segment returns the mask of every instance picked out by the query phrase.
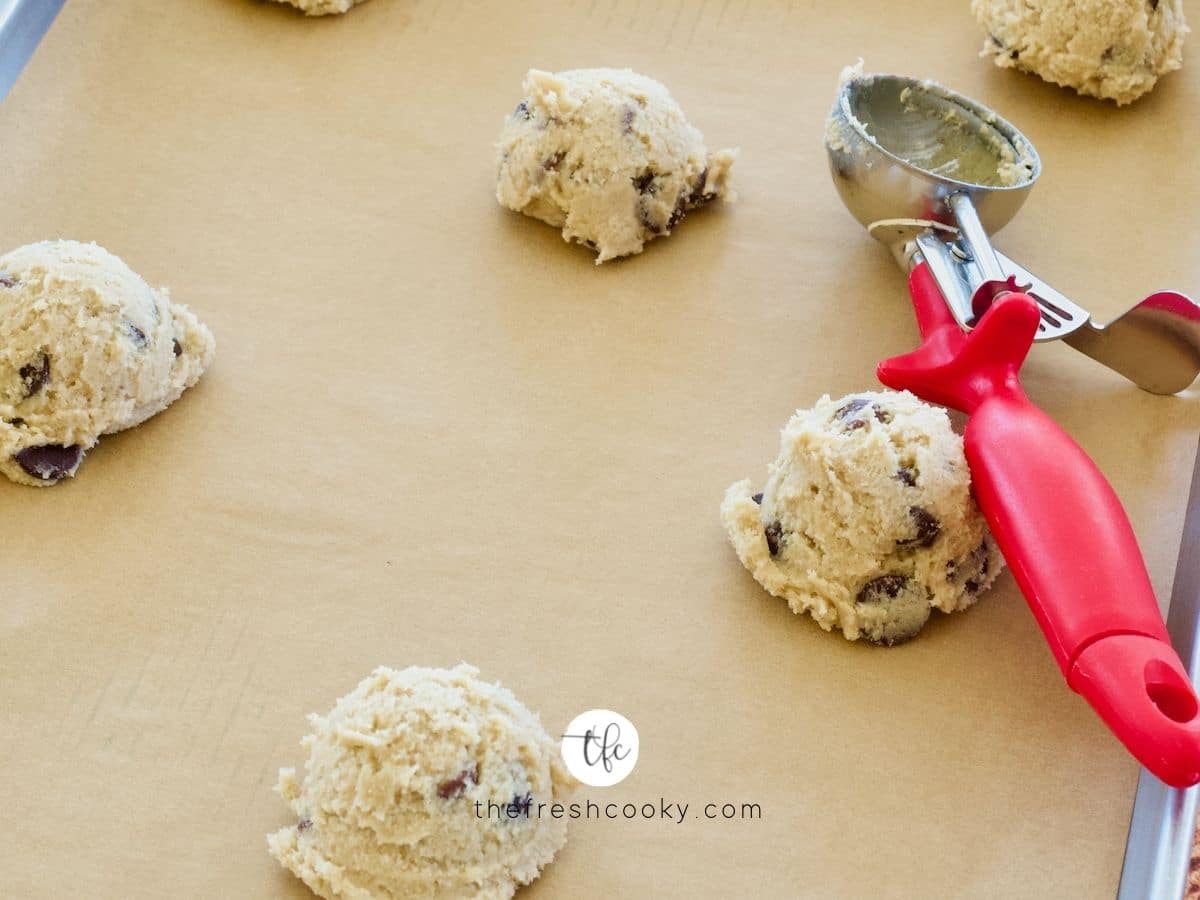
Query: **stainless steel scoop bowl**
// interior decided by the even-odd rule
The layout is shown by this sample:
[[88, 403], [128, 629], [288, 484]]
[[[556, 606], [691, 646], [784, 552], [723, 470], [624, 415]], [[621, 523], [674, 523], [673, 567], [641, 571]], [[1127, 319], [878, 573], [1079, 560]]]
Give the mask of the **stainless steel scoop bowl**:
[[1095, 323], [1088, 311], [992, 247], [989, 237], [1014, 218], [1043, 170], [1033, 145], [1018, 129], [984, 105], [930, 81], [883, 74], [848, 72], [843, 79], [827, 124], [825, 142], [833, 181], [848, 211], [878, 240], [886, 244], [906, 272], [926, 261], [958, 325], [969, 331], [997, 295], [1022, 289], [1038, 303], [1043, 317], [1036, 340], [1062, 339], [1152, 393], [1175, 393], [1189, 386], [1200, 372], [1200, 306], [1178, 292], [1158, 291], [1106, 326]]
[[[1015, 216], [1041, 172], [1041, 163], [1031, 142], [1012, 125], [970, 99], [935, 84], [892, 75], [870, 75], [847, 79], [841, 86], [830, 119], [826, 142], [835, 185], [848, 210], [866, 227], [882, 220], [908, 218], [957, 225], [949, 198], [960, 195], [970, 198], [987, 233], [996, 233]], [[997, 172], [1005, 149], [1011, 155], [1014, 173], [1020, 168], [1025, 176], [1003, 183]], [[967, 128], [986, 133], [990, 140], [968, 141]], [[947, 128], [946, 117], [951, 117], [960, 126]]]

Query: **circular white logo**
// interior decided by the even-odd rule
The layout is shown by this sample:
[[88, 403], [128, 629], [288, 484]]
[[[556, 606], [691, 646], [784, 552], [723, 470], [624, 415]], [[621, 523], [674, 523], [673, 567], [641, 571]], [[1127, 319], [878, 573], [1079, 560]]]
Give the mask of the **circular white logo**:
[[581, 714], [572, 720], [563, 736], [561, 750], [563, 760], [571, 774], [582, 783], [594, 787], [612, 786], [624, 780], [633, 770], [638, 759], [639, 741], [637, 729], [628, 719], [618, 713], [604, 709], [594, 709]]

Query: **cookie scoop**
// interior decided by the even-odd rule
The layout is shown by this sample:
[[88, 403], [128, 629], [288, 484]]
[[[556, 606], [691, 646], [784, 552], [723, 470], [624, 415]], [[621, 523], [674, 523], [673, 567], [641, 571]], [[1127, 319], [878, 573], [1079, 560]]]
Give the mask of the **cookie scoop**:
[[[841, 141], [826, 141], [835, 184], [850, 210], [909, 272], [909, 290], [922, 342], [915, 351], [880, 362], [876, 372], [881, 384], [966, 413], [964, 448], [976, 500], [1070, 687], [1082, 695], [1136, 758], [1165, 783], [1182, 787], [1200, 783], [1200, 702], [1165, 627], [1133, 529], [1116, 493], [1089, 455], [1023, 392], [1019, 370], [1036, 339], [1062, 337], [1080, 349], [1152, 392], [1171, 393], [1185, 388], [1200, 371], [1200, 307], [1181, 293], [1159, 291], [1107, 326], [1091, 324], [1089, 314], [995, 251], [987, 235], [1014, 214], [1041, 168], [1027, 140], [1011, 125], [979, 103], [933, 83], [889, 75], [864, 76], [853, 71], [841, 82], [834, 110]], [[1031, 164], [1024, 182], [1008, 186], [1000, 168], [1010, 161], [992, 151], [997, 134]], [[979, 120], [975, 146], [961, 146], [972, 132], [956, 127], [942, 134], [946, 114]], [[919, 151], [957, 144], [967, 164], [947, 173], [948, 158]], [[989, 157], [996, 161], [994, 174], [978, 168]]]
[[0, 257], [0, 471], [16, 483], [47, 487], [75, 474], [87, 451], [104, 435], [132, 427], [163, 410], [196, 383], [211, 362], [215, 346], [212, 334], [186, 306], [173, 302], [165, 288], [153, 289], [114, 254], [94, 244], [63, 240], [27, 244]]
[[463, 663], [451, 669], [380, 667], [336, 703], [329, 715], [310, 715], [311, 733], [301, 741], [308, 755], [303, 780], [291, 769], [281, 770], [277, 789], [294, 814], [294, 822], [268, 836], [269, 853], [320, 897], [395, 900], [402, 898], [479, 898], [503, 900], [534, 879], [566, 842], [566, 820], [551, 816], [549, 806], [562, 798], [573, 782], [563, 766], [557, 746], [536, 717], [504, 687], [481, 680], [475, 668]]
[[893, 646], [917, 635], [935, 609], [948, 613], [969, 608], [992, 583], [1004, 565], [970, 493], [970, 480], [961, 439], [952, 429], [946, 411], [923, 403], [907, 392], [863, 392], [834, 400], [825, 395], [813, 408], [798, 411], [783, 430], [780, 450], [760, 494], [747, 479], [728, 488], [720, 514], [739, 559], [768, 593], [786, 600], [794, 613], [809, 613], [824, 630], [839, 629], [846, 638]]
[[687, 121], [682, 110], [662, 84], [629, 69], [598, 69], [569, 70], [555, 74], [534, 69], [527, 73], [523, 88], [525, 95], [505, 121], [498, 145], [497, 199], [504, 207], [532, 216], [562, 230], [563, 240], [580, 242], [597, 252], [596, 264], [641, 252], [648, 240], [671, 234], [688, 212], [717, 198], [730, 202], [737, 198], [728, 180], [736, 149], [708, 153], [702, 134]]

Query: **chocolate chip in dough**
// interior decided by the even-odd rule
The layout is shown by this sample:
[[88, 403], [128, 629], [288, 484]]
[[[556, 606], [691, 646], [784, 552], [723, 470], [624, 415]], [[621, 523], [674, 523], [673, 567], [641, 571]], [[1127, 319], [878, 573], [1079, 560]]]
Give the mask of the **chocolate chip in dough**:
[[870, 403], [866, 398], [854, 397], [838, 409], [834, 414], [834, 421], [841, 423], [843, 431], [848, 432], [862, 429], [867, 427], [867, 421], [859, 414], [869, 407]]
[[906, 576], [899, 574], [888, 574], [871, 580], [860, 589], [855, 602], [859, 604], [873, 604], [896, 598], [907, 585], [910, 579]]
[[464, 769], [455, 776], [440, 783], [437, 790], [439, 798], [450, 799], [463, 793], [469, 785], [474, 785], [478, 783], [477, 764], [473, 764], [468, 768]]
[[781, 547], [782, 541], [782, 526], [780, 522], [776, 521], [767, 525], [764, 530], [765, 536], [770, 554], [773, 556], [777, 555]]
[[652, 194], [656, 193], [657, 187], [655, 183], [656, 174], [648, 169], [632, 179], [632, 183], [637, 191], [642, 194]]
[[56, 443], [23, 448], [14, 455], [14, 459], [27, 474], [42, 481], [53, 482], [73, 474], [83, 457], [83, 448], [78, 445], [63, 446]]
[[688, 205], [687, 195], [681, 191], [671, 215], [667, 223], [667, 230], [673, 230], [682, 220], [685, 216], [687, 211]]
[[126, 321], [124, 324], [132, 339], [135, 345], [142, 349], [147, 346], [147, 335], [143, 330], [132, 322]]
[[972, 551], [966, 564], [978, 574], [967, 579], [964, 584], [964, 590], [971, 595], [977, 593], [981, 590], [983, 581], [989, 573], [990, 567], [990, 554], [987, 542], [983, 541], [976, 549]]
[[25, 398], [31, 397], [40, 391], [50, 379], [50, 357], [43, 352], [38, 361], [21, 367], [18, 372], [25, 388]]
[[509, 818], [517, 818], [523, 815], [527, 817], [529, 816], [532, 804], [532, 794], [527, 791], [524, 795], [518, 794], [515, 795], [507, 808], [507, 814]]
[[941, 526], [939, 520], [926, 510], [918, 507], [910, 507], [909, 514], [916, 528], [916, 534], [913, 538], [900, 541], [899, 545], [909, 547], [914, 546], [927, 548], [931, 546], [941, 534]]

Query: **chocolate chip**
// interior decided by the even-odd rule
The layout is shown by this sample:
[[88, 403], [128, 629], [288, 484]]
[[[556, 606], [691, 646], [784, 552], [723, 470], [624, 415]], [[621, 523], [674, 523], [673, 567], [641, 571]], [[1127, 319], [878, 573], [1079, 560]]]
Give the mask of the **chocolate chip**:
[[1103, 52], [1101, 56], [1101, 63], [1109, 62], [1114, 58], [1116, 49], [1115, 46], [1108, 46]]
[[916, 527], [916, 537], [898, 542], [902, 546], [930, 547], [940, 535], [941, 529], [939, 520], [929, 512], [919, 507], [911, 507], [908, 512]]
[[715, 197], [715, 193], [705, 193], [704, 190], [706, 186], [707, 174], [707, 168], [704, 168], [691, 191], [690, 203], [694, 206], [701, 205], [711, 200]]
[[916, 472], [913, 468], [906, 466], [901, 466], [896, 473], [895, 478], [903, 484], [910, 487], [915, 486], [917, 477]]
[[681, 192], [671, 215], [667, 223], [667, 230], [673, 230], [685, 216], [687, 211], [687, 197], [685, 193]]
[[522, 100], [517, 105], [512, 115], [513, 118], [521, 118], [528, 120], [532, 118], [532, 114], [527, 100]]
[[11, 288], [16, 286], [17, 282], [16, 278], [8, 273], [4, 272], [0, 272], [0, 287]]
[[296, 826], [298, 832], [302, 833], [308, 830], [312, 827], [313, 823], [311, 819], [306, 817], [299, 821]]
[[632, 126], [636, 113], [636, 107], [627, 104], [622, 111], [621, 124], [624, 132], [631, 132]]
[[877, 420], [884, 424], [888, 424], [892, 422], [894, 418], [893, 414], [890, 410], [876, 406], [872, 407], [874, 416]]
[[986, 540], [968, 554], [964, 561], [958, 563], [950, 560], [947, 564], [947, 577], [952, 579], [961, 572], [968, 572], [973, 574], [963, 584], [964, 590], [970, 594], [974, 594], [981, 590], [983, 582], [989, 573], [990, 565], [990, 550]]
[[447, 799], [460, 795], [466, 789], [468, 784], [473, 785], [478, 784], [477, 764], [473, 764], [468, 768], [464, 769], [452, 778], [444, 781], [439, 784], [437, 791], [440, 798]]
[[782, 526], [780, 522], [776, 521], [766, 526], [764, 531], [770, 554], [773, 556], [777, 555], [780, 549], [782, 541]]
[[145, 332], [139, 327], [132, 322], [126, 321], [124, 324], [135, 344], [140, 348], [144, 348], [147, 343], [147, 337]]
[[660, 235], [666, 233], [666, 228], [664, 224], [655, 220], [652, 216], [652, 211], [645, 195], [638, 199], [637, 212], [638, 220], [648, 232], [654, 235]]
[[763, 493], [760, 492], [753, 495], [752, 500], [757, 504], [761, 505], [763, 498]]
[[980, 575], [985, 578], [988, 575], [990, 566], [990, 555], [986, 541], [985, 541], [972, 553], [972, 560], [978, 560]]
[[175, 357], [177, 358], [181, 356], [183, 352], [182, 346], [177, 339], [173, 339], [173, 352]]
[[842, 430], [848, 432], [865, 428], [867, 424], [865, 419], [856, 414], [869, 405], [867, 400], [860, 398], [855, 398], [838, 409], [834, 415], [834, 420], [842, 424]]
[[24, 384], [26, 398], [30, 397], [39, 392], [50, 379], [50, 357], [43, 352], [38, 361], [21, 367], [18, 371], [19, 376]]
[[49, 444], [25, 448], [17, 452], [14, 457], [19, 466], [30, 476], [43, 481], [57, 481], [72, 474], [78, 466], [83, 456], [83, 448], [78, 445], [65, 446], [56, 444]]
[[25, 419], [20, 417], [16, 417], [8, 420], [5, 420], [10, 426], [15, 427], [23, 427], [26, 423]]
[[542, 166], [543, 170], [548, 171], [557, 171], [558, 167], [566, 155], [564, 151], [559, 151], [543, 161]]
[[656, 192], [657, 188], [655, 181], [655, 174], [648, 169], [632, 179], [632, 183], [637, 191], [642, 194], [652, 194]]
[[847, 418], [851, 415], [863, 409], [869, 405], [869, 401], [865, 398], [857, 397], [852, 399], [837, 410], [834, 415], [837, 420], [843, 420]]
[[881, 603], [889, 599], [895, 599], [907, 585], [910, 579], [906, 576], [899, 574], [888, 574], [871, 580], [861, 588], [856, 598], [856, 603], [863, 604]]
[[516, 818], [522, 815], [529, 816], [532, 804], [532, 794], [527, 791], [524, 795], [518, 794], [515, 795], [507, 808], [509, 818]]

